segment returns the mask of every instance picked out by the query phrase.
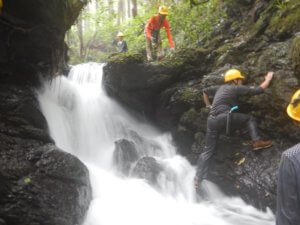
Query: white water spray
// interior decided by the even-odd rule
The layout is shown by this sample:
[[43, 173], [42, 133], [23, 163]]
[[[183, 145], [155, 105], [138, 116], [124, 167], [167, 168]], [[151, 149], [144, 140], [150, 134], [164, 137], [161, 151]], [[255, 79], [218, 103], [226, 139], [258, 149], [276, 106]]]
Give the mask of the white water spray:
[[[206, 183], [210, 193], [210, 201], [196, 203], [196, 194], [193, 187], [193, 178], [196, 170], [183, 157], [176, 155], [176, 151], [172, 144], [170, 135], [161, 133], [149, 125], [139, 122], [131, 116], [115, 102], [106, 95], [102, 87], [102, 65], [94, 63], [88, 63], [73, 67], [68, 78], [62, 77], [57, 77], [50, 83], [45, 83], [43, 90], [39, 91], [39, 100], [43, 113], [47, 120], [51, 135], [57, 146], [79, 157], [89, 168], [93, 192], [93, 199], [84, 225], [274, 225], [274, 217], [271, 211], [262, 212], [246, 204], [239, 198], [229, 198], [223, 195], [214, 184]], [[139, 158], [146, 156], [153, 157], [163, 169], [158, 175], [156, 184], [152, 185], [145, 180], [129, 177], [121, 177], [116, 173], [113, 157], [115, 142], [120, 139], [125, 139], [134, 143], [138, 151]]]

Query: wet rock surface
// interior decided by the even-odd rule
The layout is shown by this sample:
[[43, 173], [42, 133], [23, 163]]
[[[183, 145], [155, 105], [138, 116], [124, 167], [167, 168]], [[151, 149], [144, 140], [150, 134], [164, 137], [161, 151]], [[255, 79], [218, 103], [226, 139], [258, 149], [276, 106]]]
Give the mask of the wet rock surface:
[[47, 124], [45, 119], [40, 111], [33, 89], [29, 86], [22, 86], [11, 84], [1, 85], [0, 94], [1, 102], [0, 106], [1, 110], [0, 123], [0, 178], [1, 182], [0, 189], [0, 217], [4, 224], [51, 224], [56, 225], [81, 224], [84, 218], [91, 199], [91, 189], [88, 170], [76, 157], [62, 151], [55, 146], [47, 130]]
[[115, 142], [115, 147], [113, 155], [113, 161], [117, 171], [121, 174], [125, 176], [128, 176], [132, 166], [138, 159], [138, 151], [137, 151], [135, 143], [131, 141], [124, 139], [122, 139]]
[[49, 135], [46, 121], [40, 110], [35, 91], [39, 86], [42, 78], [50, 80], [55, 73], [63, 71], [66, 58], [66, 47], [64, 43], [64, 34], [77, 17], [85, 1], [56, 1], [31, 0], [27, 1], [15, 0], [17, 1], [4, 1], [4, 7], [0, 19], [0, 108], [1, 112], [0, 119], [0, 224], [9, 225], [31, 224], [36, 225], [78, 225], [82, 223], [92, 197], [88, 171], [84, 164], [75, 157], [57, 148]]
[[157, 184], [157, 180], [159, 175], [163, 170], [162, 166], [157, 162], [155, 158], [151, 157], [144, 157], [140, 159], [139, 159], [137, 163], [132, 172], [132, 176], [135, 177], [139, 178], [144, 179], [150, 183], [150, 184], [155, 185]]
[[202, 98], [202, 90], [206, 87], [223, 83], [223, 75], [226, 70], [233, 67], [239, 69], [246, 77], [246, 86], [258, 85], [262, 82], [267, 71], [275, 71], [275, 76], [270, 87], [261, 95], [242, 99], [242, 104], [238, 106], [241, 112], [251, 114], [257, 119], [260, 132], [265, 139], [271, 139], [275, 142], [273, 147], [259, 152], [253, 152], [249, 143], [249, 136], [242, 131], [231, 135], [232, 137], [221, 136], [218, 145], [218, 150], [214, 158], [214, 165], [210, 170], [209, 179], [215, 182], [229, 195], [239, 195], [248, 202], [263, 210], [268, 206], [275, 210], [276, 183], [277, 172], [282, 151], [300, 141], [300, 131], [286, 115], [286, 107], [292, 95], [299, 87], [299, 33], [300, 29], [299, 16], [299, 2], [293, 0], [290, 7], [285, 8], [286, 12], [280, 11], [273, 1], [258, 1], [248, 1], [246, 5], [239, 1], [231, 1], [236, 7], [224, 4], [230, 19], [218, 28], [211, 40], [203, 42], [203, 48], [183, 49], [178, 50], [174, 56], [165, 58], [162, 63], [144, 63], [141, 58], [133, 60], [128, 56], [123, 56], [112, 58], [104, 69], [104, 85], [109, 94], [128, 107], [148, 116], [161, 128], [171, 132], [180, 153], [184, 155], [195, 165], [198, 155], [203, 151], [207, 116], [209, 112], [204, 106]]

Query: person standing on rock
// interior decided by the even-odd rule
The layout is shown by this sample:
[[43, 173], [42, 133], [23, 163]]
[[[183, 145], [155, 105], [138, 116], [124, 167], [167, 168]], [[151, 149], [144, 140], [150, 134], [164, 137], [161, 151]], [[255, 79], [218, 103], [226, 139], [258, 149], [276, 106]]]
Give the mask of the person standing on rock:
[[[273, 72], [268, 72], [263, 82], [257, 87], [249, 87], [242, 85], [244, 78], [239, 70], [235, 69], [229, 69], [225, 75], [225, 84], [220, 86], [214, 86], [203, 89], [203, 98], [207, 108], [211, 108], [207, 122], [207, 127], [204, 150], [198, 158], [197, 167], [197, 172], [195, 178], [195, 187], [198, 188], [203, 179], [206, 179], [209, 165], [213, 155], [215, 153], [218, 137], [220, 133], [225, 133], [228, 127], [227, 119], [228, 120], [230, 114], [230, 129], [235, 130], [243, 128], [247, 128], [251, 137], [253, 150], [258, 150], [272, 146], [271, 140], [263, 141], [258, 134], [256, 122], [253, 116], [241, 113], [231, 113], [231, 108], [237, 108], [239, 97], [246, 96], [251, 96], [261, 94], [269, 85], [273, 77]], [[213, 95], [215, 94], [212, 105], [209, 100], [208, 95]]]
[[[281, 159], [279, 170], [278, 178], [277, 193], [277, 206], [276, 221], [276, 225], [300, 225], [300, 142], [298, 144], [294, 146], [283, 152]], [[294, 120], [297, 126], [300, 126], [300, 88], [293, 96], [287, 108], [287, 112], [288, 116]]]
[[145, 26], [146, 44], [147, 61], [151, 61], [153, 60], [152, 55], [152, 42], [155, 47], [157, 51], [157, 60], [161, 60], [163, 57], [162, 47], [162, 43], [160, 34], [160, 30], [163, 26], [164, 27], [167, 35], [170, 47], [172, 52], [174, 51], [174, 42], [173, 42], [170, 30], [170, 26], [169, 21], [165, 18], [168, 14], [168, 10], [166, 6], [160, 6], [159, 9], [158, 14], [150, 18]]
[[127, 44], [125, 40], [123, 40], [124, 38], [124, 34], [121, 32], [120, 31], [117, 35], [117, 45], [119, 52], [127, 52], [128, 50]]

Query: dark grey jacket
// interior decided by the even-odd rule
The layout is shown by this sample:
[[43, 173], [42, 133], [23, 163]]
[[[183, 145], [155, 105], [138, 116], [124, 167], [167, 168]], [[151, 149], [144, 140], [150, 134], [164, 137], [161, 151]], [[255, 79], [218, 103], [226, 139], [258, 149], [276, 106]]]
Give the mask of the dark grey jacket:
[[300, 143], [287, 150], [282, 154], [281, 159], [278, 178], [277, 197], [277, 204], [276, 225], [300, 225]]
[[211, 115], [216, 116], [220, 114], [229, 112], [232, 107], [238, 105], [239, 105], [239, 97], [246, 96], [251, 96], [260, 94], [264, 92], [264, 89], [258, 86], [259, 87], [248, 87], [243, 85], [239, 86], [237, 86], [229, 84], [223, 84], [225, 85], [217, 86], [212, 86], [204, 89], [203, 92], [210, 96], [212, 96], [215, 94], [210, 112]]
[[117, 45], [119, 49], [119, 52], [127, 52], [128, 50], [128, 49], [126, 41], [122, 40], [123, 41], [119, 41], [118, 40]]

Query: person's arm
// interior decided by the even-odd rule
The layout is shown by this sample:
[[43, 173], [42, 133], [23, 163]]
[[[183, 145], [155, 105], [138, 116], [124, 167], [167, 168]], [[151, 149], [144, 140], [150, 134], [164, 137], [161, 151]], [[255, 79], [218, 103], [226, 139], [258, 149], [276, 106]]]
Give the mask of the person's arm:
[[214, 96], [217, 91], [218, 90], [220, 86], [216, 85], [217, 86], [213, 86], [206, 88], [203, 89], [203, 100], [206, 106], [207, 107], [211, 107], [211, 103], [209, 99], [209, 96]]
[[260, 85], [260, 87], [264, 89], [268, 88], [271, 81], [273, 77], [274, 72], [273, 74], [273, 72], [268, 72], [266, 76], [265, 77], [264, 83], [263, 81]]
[[152, 16], [148, 21], [145, 27], [145, 31], [146, 37], [148, 40], [151, 40], [152, 34], [152, 24], [154, 19], [153, 18]]
[[211, 107], [211, 103], [208, 96], [204, 91], [203, 93], [203, 100], [206, 106], [207, 107]]
[[269, 73], [265, 76], [265, 80], [258, 86], [254, 87], [248, 87], [243, 85], [239, 86], [235, 86], [235, 90], [238, 96], [250, 96], [257, 95], [263, 93], [266, 88], [268, 88], [269, 85], [273, 77], [273, 72], [267, 72]]
[[174, 48], [174, 44], [170, 30], [170, 25], [167, 19], [164, 19], [163, 24], [165, 28], [168, 40], [170, 47], [170, 48]]

